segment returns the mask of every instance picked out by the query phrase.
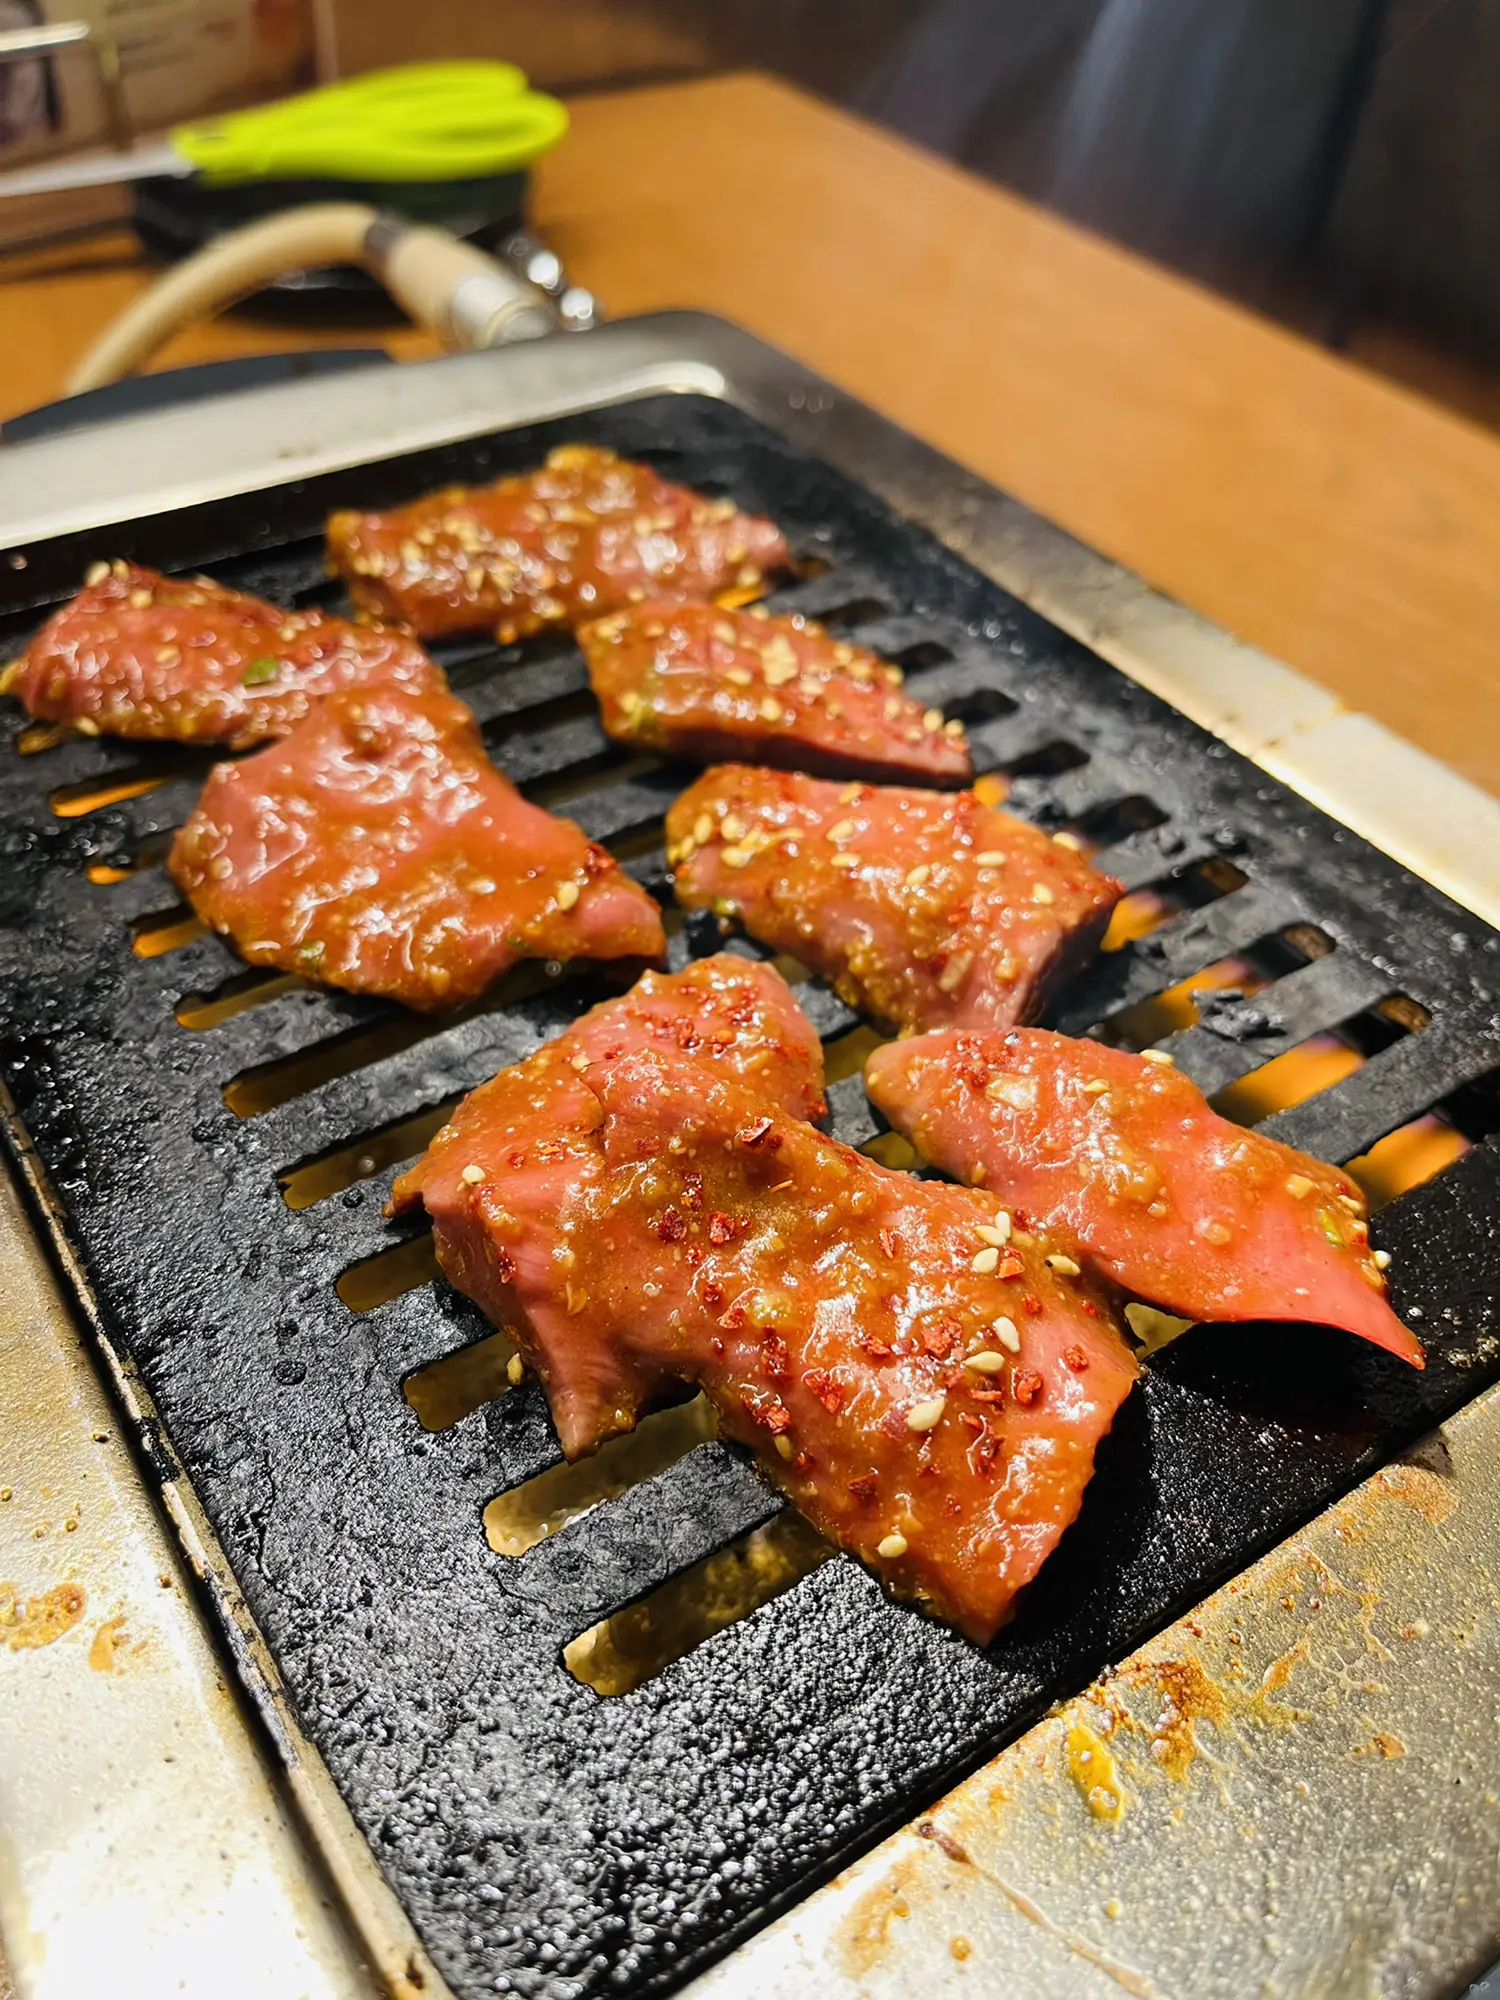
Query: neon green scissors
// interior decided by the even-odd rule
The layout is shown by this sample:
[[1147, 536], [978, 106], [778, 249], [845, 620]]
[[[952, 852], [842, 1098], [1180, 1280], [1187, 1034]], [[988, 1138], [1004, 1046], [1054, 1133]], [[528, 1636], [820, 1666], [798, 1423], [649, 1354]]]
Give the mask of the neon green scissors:
[[524, 72], [509, 63], [474, 59], [416, 64], [368, 73], [281, 101], [179, 126], [164, 144], [0, 175], [0, 197], [122, 182], [146, 177], [199, 175], [216, 186], [265, 180], [320, 178], [365, 182], [453, 181], [492, 177], [519, 170], [556, 144], [567, 129], [568, 113], [557, 99], [530, 88]]

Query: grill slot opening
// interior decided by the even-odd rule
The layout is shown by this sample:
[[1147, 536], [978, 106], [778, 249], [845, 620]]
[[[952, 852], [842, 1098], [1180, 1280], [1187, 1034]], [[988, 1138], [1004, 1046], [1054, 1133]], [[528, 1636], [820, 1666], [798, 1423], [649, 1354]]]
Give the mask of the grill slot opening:
[[1002, 719], [1016, 712], [1018, 704], [1000, 689], [982, 687], [952, 699], [941, 705], [945, 721], [959, 721], [967, 727], [988, 721]]
[[1139, 1052], [1195, 1025], [1201, 1017], [1196, 995], [1240, 993], [1246, 1000], [1264, 991], [1268, 986], [1311, 962], [1309, 955], [1295, 942], [1289, 929], [1256, 941], [1245, 953], [1217, 960], [1153, 996], [1111, 1015], [1099, 1030], [1100, 1040]]
[[905, 1138], [892, 1130], [877, 1134], [857, 1149], [881, 1165], [898, 1171], [917, 1172], [922, 1168], [921, 1157]]
[[240, 1118], [250, 1118], [279, 1107], [336, 1078], [347, 1075], [434, 1038], [481, 1015], [494, 1013], [585, 975], [584, 961], [554, 968], [555, 962], [532, 960], [516, 966], [477, 1004], [445, 1015], [426, 1015], [392, 1008], [377, 1019], [315, 1043], [311, 1047], [245, 1069], [224, 1085], [225, 1104]]
[[118, 855], [113, 861], [89, 864], [85, 872], [90, 882], [100, 886], [112, 886], [160, 865], [172, 845], [173, 831], [168, 830], [143, 837], [130, 853]]
[[306, 1209], [423, 1152], [461, 1100], [456, 1094], [435, 1106], [372, 1131], [347, 1144], [302, 1163], [277, 1176], [285, 1205], [294, 1210]]
[[408, 1375], [402, 1384], [402, 1394], [424, 1430], [437, 1433], [453, 1427], [482, 1406], [505, 1395], [516, 1385], [509, 1371], [518, 1350], [508, 1334], [498, 1330]]
[[29, 723], [14, 738], [14, 751], [23, 756], [32, 756], [45, 753], [75, 739], [79, 733], [71, 723], [36, 720]]
[[[503, 747], [507, 737], [524, 733], [536, 733], [583, 721], [594, 722], [598, 717], [598, 704], [588, 688], [584, 687], [554, 696], [530, 706], [517, 706], [484, 725], [482, 732], [490, 754], [503, 764]], [[475, 677], [472, 688], [490, 685], [496, 672], [524, 677], [524, 668], [497, 669]]]
[[151, 959], [186, 946], [209, 934], [209, 926], [195, 915], [187, 904], [180, 902], [168, 909], [144, 915], [132, 921], [132, 949], [139, 958]]
[[1092, 850], [1106, 849], [1135, 834], [1147, 831], [1167, 823], [1170, 815], [1145, 794], [1133, 794], [1086, 812], [1070, 828]]
[[858, 626], [889, 617], [893, 608], [887, 601], [870, 595], [863, 595], [818, 611], [814, 615], [818, 623], [830, 630], [847, 632]]
[[1271, 978], [1248, 957], [1231, 957], [1213, 963], [1147, 1000], [1134, 1005], [1109, 1018], [1100, 1031], [1101, 1040], [1137, 1053], [1193, 1026], [1199, 1018], [1196, 996], [1201, 994], [1238, 993], [1247, 998], [1263, 990]]
[[664, 851], [664, 822], [658, 815], [611, 837], [601, 843], [617, 860], [623, 863]]
[[563, 1648], [563, 1663], [573, 1678], [602, 1696], [611, 1697], [632, 1693], [727, 1626], [739, 1622], [794, 1587], [836, 1553], [796, 1511], [786, 1508], [768, 1523], [745, 1534], [663, 1584], [643, 1598], [587, 1628]]
[[1433, 1111], [1398, 1128], [1348, 1164], [1346, 1169], [1363, 1190], [1372, 1213], [1455, 1164], [1471, 1149], [1473, 1143], [1440, 1112]]
[[1050, 779], [1081, 768], [1090, 761], [1089, 752], [1070, 742], [1059, 738], [1035, 748], [1003, 767], [1012, 779]]
[[54, 815], [61, 819], [74, 819], [134, 799], [161, 788], [176, 773], [135, 769], [62, 785], [49, 795], [49, 804]]
[[1428, 1112], [1393, 1131], [1360, 1156], [1349, 1161], [1348, 1170], [1364, 1189], [1372, 1210], [1381, 1208], [1454, 1165], [1477, 1144], [1500, 1132], [1500, 1071], [1497, 1067], [1437, 1103]]
[[1100, 950], [1106, 953], [1116, 952], [1164, 927], [1176, 917], [1234, 893], [1246, 885], [1250, 877], [1231, 861], [1217, 857], [1172, 874], [1122, 898], [1115, 908]]
[[601, 777], [613, 786], [631, 784], [663, 773], [667, 768], [658, 758], [640, 757], [622, 761], [617, 749], [607, 745], [586, 760], [573, 764], [565, 773], [524, 782], [518, 787], [530, 801], [549, 811], [566, 815], [571, 802], [601, 789]]
[[700, 1394], [641, 1418], [633, 1431], [607, 1441], [595, 1454], [574, 1464], [562, 1461], [488, 1503], [483, 1518], [486, 1539], [495, 1554], [515, 1558], [574, 1524], [588, 1513], [671, 1467], [717, 1434], [716, 1412], [706, 1398]]
[[1407, 1034], [1419, 1032], [1427, 1025], [1426, 1013], [1404, 995], [1393, 995], [1328, 1031], [1310, 1037], [1217, 1092], [1210, 1098], [1215, 1110], [1235, 1123], [1253, 1127], [1279, 1112], [1304, 1103], [1353, 1075], [1372, 1056]]
[[353, 1313], [364, 1315], [441, 1276], [430, 1228], [415, 1236], [380, 1251], [348, 1267], [337, 1280], [334, 1288], [344, 1305]]
[[175, 1015], [179, 1025], [193, 1032], [204, 1032], [289, 992], [315, 990], [297, 975], [251, 967], [225, 981], [210, 994], [185, 996], [177, 1005]]
[[935, 640], [923, 640], [891, 651], [886, 657], [908, 674], [916, 674], [948, 662], [954, 658], [951, 648]]
[[890, 1038], [873, 1027], [861, 1024], [824, 1045], [825, 1084], [829, 1087], [862, 1073], [866, 1059], [875, 1049], [883, 1045]]

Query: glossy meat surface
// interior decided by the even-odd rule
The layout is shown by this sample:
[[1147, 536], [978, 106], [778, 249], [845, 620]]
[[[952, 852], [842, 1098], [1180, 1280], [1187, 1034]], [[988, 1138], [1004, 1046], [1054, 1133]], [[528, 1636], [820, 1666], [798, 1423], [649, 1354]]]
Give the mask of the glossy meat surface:
[[803, 1120], [823, 1115], [821, 1046], [781, 976], [768, 966], [721, 954], [692, 963], [678, 975], [646, 974], [626, 996], [597, 1006], [567, 1031], [469, 1094], [420, 1160], [396, 1182], [391, 1209], [398, 1212], [422, 1201], [433, 1221], [435, 1248], [446, 1276], [497, 1324], [510, 1328], [544, 1382], [563, 1448], [573, 1458], [634, 1424], [638, 1411], [663, 1390], [665, 1377], [651, 1360], [599, 1339], [570, 1313], [572, 1256], [562, 1219], [603, 1174], [598, 1098], [585, 1081], [592, 1068], [641, 1049], [659, 1048], [740, 1080], [767, 1108]]
[[311, 611], [289, 612], [205, 578], [170, 578], [131, 563], [97, 564], [83, 590], [52, 617], [0, 680], [0, 691], [15, 693], [34, 717], [75, 723], [83, 731], [138, 739], [222, 743], [237, 750], [285, 734], [306, 715], [315, 698], [345, 688], [387, 682], [418, 692], [443, 689], [443, 675], [418, 644], [404, 634]]
[[656, 903], [574, 825], [528, 803], [489, 761], [470, 711], [446, 693], [419, 695], [381, 686], [330, 696], [283, 741], [210, 772], [197, 808], [174, 840], [168, 868], [198, 913], [254, 964], [271, 965], [350, 990], [390, 996], [419, 1009], [449, 1008], [475, 997], [521, 958], [659, 958], [666, 942]]
[[848, 1003], [893, 1026], [924, 1029], [946, 1026], [1005, 1027], [1036, 1014], [1049, 994], [1089, 958], [1101, 937], [1122, 887], [1070, 849], [1010, 814], [983, 806], [974, 795], [845, 785], [729, 764], [708, 772], [674, 803], [666, 832], [680, 902], [737, 918], [753, 936], [822, 972]]
[[602, 1110], [603, 1177], [562, 1225], [573, 1246], [571, 1335], [701, 1386], [719, 1411], [721, 1431], [754, 1449], [761, 1466], [821, 1532], [868, 1563], [896, 1593], [921, 1600], [980, 1643], [989, 1639], [1077, 1513], [1098, 1445], [1134, 1380], [1134, 1361], [1105, 1307], [1084, 1282], [1050, 1267], [1035, 1240], [1011, 1241], [988, 1195], [890, 1173], [797, 1120], [768, 1112], [761, 1097], [680, 1057], [644, 1051], [585, 1072]]
[[740, 513], [731, 501], [706, 498], [604, 448], [582, 445], [556, 448], [540, 469], [484, 487], [444, 489], [388, 513], [337, 512], [327, 523], [329, 565], [346, 578], [355, 601], [378, 616], [400, 620], [424, 638], [493, 628], [504, 641], [601, 615], [647, 596], [707, 597], [732, 588], [756, 588], [767, 572], [791, 564], [790, 550], [775, 523]]
[[1038, 1030], [1003, 1034], [938, 1033], [887, 1045], [869, 1057], [865, 1081], [872, 1101], [928, 1160], [964, 1181], [976, 1180], [1106, 1279], [1167, 1312], [1194, 1320], [1299, 1320], [1345, 1328], [1421, 1367], [1422, 1348], [1392, 1312], [1368, 1240], [1363, 1197], [1343, 1171], [1217, 1116], [1194, 1084], [1170, 1066], [1135, 1054]]
[[866, 649], [838, 640], [808, 619], [653, 600], [583, 627], [578, 634], [607, 732], [618, 741], [645, 750], [702, 762], [738, 756], [763, 764], [829, 776], [902, 778], [935, 784], [964, 782], [972, 763], [961, 727], [901, 693], [901, 671]]

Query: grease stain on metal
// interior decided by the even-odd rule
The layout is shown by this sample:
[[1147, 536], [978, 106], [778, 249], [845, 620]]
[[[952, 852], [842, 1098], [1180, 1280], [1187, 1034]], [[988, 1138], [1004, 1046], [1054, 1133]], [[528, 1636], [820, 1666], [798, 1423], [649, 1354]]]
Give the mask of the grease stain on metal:
[[10, 1582], [0, 1582], [0, 1637], [12, 1652], [38, 1649], [52, 1645], [76, 1627], [82, 1619], [86, 1604], [86, 1592], [76, 1582], [64, 1582], [24, 1599], [19, 1586]]

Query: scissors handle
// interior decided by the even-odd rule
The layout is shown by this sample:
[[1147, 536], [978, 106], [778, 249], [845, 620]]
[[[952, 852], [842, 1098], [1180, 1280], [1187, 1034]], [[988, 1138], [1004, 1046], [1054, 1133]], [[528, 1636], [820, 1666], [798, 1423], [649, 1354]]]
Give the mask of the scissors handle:
[[569, 123], [564, 107], [554, 98], [530, 89], [525, 74], [513, 65], [479, 59], [410, 65], [366, 74], [270, 105], [182, 126], [171, 135], [174, 146], [212, 183], [311, 177], [364, 181], [453, 180], [492, 176], [521, 169], [560, 140]]

